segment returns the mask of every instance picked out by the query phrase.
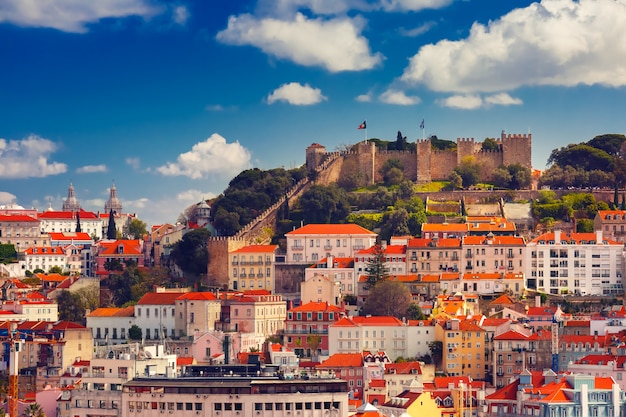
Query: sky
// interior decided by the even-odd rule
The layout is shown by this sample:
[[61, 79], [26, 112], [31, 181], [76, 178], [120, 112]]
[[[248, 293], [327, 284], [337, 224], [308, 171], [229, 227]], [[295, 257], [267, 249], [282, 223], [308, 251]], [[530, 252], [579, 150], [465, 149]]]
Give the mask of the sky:
[[[552, 149], [588, 140], [602, 133], [623, 133], [626, 92], [626, 0], [545, 0], [538, 2], [511, 0], [97, 0], [3, 0], [0, 4], [0, 205], [14, 202], [25, 207], [61, 209], [70, 182], [84, 210], [103, 211], [111, 184], [115, 184], [125, 212], [135, 213], [149, 225], [175, 222], [186, 206], [221, 194], [231, 179], [244, 169], [296, 168], [305, 163], [305, 147], [317, 142], [332, 151], [371, 137], [394, 141], [399, 130], [411, 142], [434, 134], [443, 139], [499, 137], [501, 131], [533, 134], [533, 167], [543, 170]], [[366, 120], [367, 130], [356, 129]]]

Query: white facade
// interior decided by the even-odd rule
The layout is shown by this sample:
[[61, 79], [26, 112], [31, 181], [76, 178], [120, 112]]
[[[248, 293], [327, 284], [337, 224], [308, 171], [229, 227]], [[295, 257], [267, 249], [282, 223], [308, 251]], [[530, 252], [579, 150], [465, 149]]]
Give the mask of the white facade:
[[377, 234], [354, 224], [310, 224], [285, 234], [287, 245], [287, 263], [312, 263], [331, 256], [341, 258], [353, 256], [358, 251], [375, 245]]
[[598, 295], [605, 296], [619, 295], [623, 294], [624, 258], [624, 243], [604, 240], [601, 231], [594, 233], [577, 233], [565, 234], [558, 230], [553, 233], [547, 233], [534, 239], [527, 244], [526, 277], [527, 287], [538, 291], [557, 295], [564, 294]]
[[[58, 218], [48, 212], [45, 212], [38, 215], [40, 223], [39, 228], [42, 233], [59, 232], [76, 232], [77, 220], [74, 213], [60, 212]], [[81, 227], [81, 231], [99, 240], [102, 239], [103, 221], [92, 212], [81, 212], [80, 223]]]
[[69, 265], [68, 258], [64, 249], [60, 247], [56, 246], [54, 247], [32, 247], [26, 250], [23, 255], [24, 259], [25, 269], [29, 271], [33, 271], [36, 269], [41, 269], [47, 272], [54, 267], [58, 267], [62, 272], [69, 271]]
[[55, 322], [59, 320], [58, 315], [58, 305], [51, 301], [38, 302], [20, 301], [13, 302], [5, 302], [1, 307], [3, 312], [9, 311], [15, 314], [2, 314], [2, 320], [31, 321], [38, 321]]
[[142, 336], [146, 339], [159, 339], [162, 337], [175, 337], [175, 304], [168, 305], [158, 304], [139, 304], [135, 306], [135, 324], [142, 329]]
[[340, 284], [341, 292], [343, 294], [356, 295], [357, 291], [356, 275], [354, 268], [354, 258], [336, 258], [331, 256], [331, 257], [322, 259], [321, 261], [305, 269], [305, 282], [315, 275], [322, 275]]

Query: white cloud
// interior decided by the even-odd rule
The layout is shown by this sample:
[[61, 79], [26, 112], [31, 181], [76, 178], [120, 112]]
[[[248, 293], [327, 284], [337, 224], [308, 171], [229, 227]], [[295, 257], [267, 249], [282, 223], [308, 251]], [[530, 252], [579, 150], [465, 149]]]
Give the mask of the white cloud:
[[216, 194], [209, 192], [203, 192], [199, 190], [191, 189], [180, 192], [176, 196], [176, 200], [183, 202], [190, 202], [188, 203], [198, 202], [216, 197]]
[[438, 103], [444, 107], [468, 110], [477, 109], [483, 106], [483, 102], [482, 98], [478, 95], [457, 95], [451, 96], [447, 98], [438, 100]]
[[435, 22], [428, 22], [416, 27], [411, 29], [401, 28], [400, 27], [399, 32], [402, 36], [409, 37], [416, 37], [425, 33], [432, 29], [435, 25]]
[[104, 18], [122, 18], [132, 16], [150, 17], [160, 12], [160, 9], [147, 0], [99, 0], [95, 1], [75, 0], [4, 0], [0, 6], [0, 21], [26, 27], [41, 27], [57, 29], [63, 31], [81, 33], [87, 32], [87, 26]]
[[222, 177], [227, 177], [238, 173], [245, 169], [249, 168], [251, 156], [249, 150], [242, 146], [238, 141], [233, 143], [227, 143], [225, 138], [217, 134], [212, 134], [209, 138], [202, 142], [195, 144], [190, 151], [180, 154], [177, 158], [177, 162], [170, 162], [155, 169], [160, 173], [167, 176], [177, 176], [181, 175], [196, 179], [205, 178], [210, 175], [214, 175]]
[[127, 157], [124, 162], [135, 170], [139, 170], [140, 166], [140, 158], [138, 157]]
[[360, 0], [261, 0], [259, 3], [259, 11], [267, 13], [271, 13], [275, 15], [288, 15], [293, 13], [298, 10], [309, 10], [315, 14], [322, 15], [336, 15], [345, 13], [352, 10], [368, 12], [380, 10], [387, 11], [417, 11], [425, 9], [435, 9], [443, 7], [451, 3], [453, 0], [380, 0], [376, 1]]
[[380, 53], [371, 54], [367, 39], [360, 34], [366, 21], [361, 18], [342, 17], [330, 19], [309, 19], [298, 12], [294, 18], [282, 20], [274, 18], [260, 18], [247, 14], [229, 17], [228, 28], [216, 34], [217, 40], [226, 44], [237, 45], [251, 45], [260, 49], [265, 53], [283, 59], [290, 60], [300, 65], [322, 67], [331, 72], [367, 70], [373, 68], [381, 63], [383, 58]]
[[380, 101], [387, 104], [404, 105], [412, 105], [419, 104], [422, 100], [416, 96], [408, 96], [402, 91], [397, 90], [393, 89], [389, 89], [381, 94], [379, 97]]
[[368, 103], [372, 101], [372, 97], [371, 93], [366, 93], [368, 94], [362, 94], [356, 97], [355, 100], [359, 102], [361, 102]]
[[492, 95], [485, 97], [484, 101], [489, 104], [506, 106], [511, 105], [520, 105], [524, 103], [521, 99], [513, 97], [506, 93], [500, 93], [498, 94]]
[[616, 1], [578, 0], [544, 0], [524, 8], [519, 8], [486, 25], [475, 23], [466, 39], [458, 41], [441, 40], [437, 43], [423, 46], [411, 60], [402, 77], [404, 81], [415, 84], [423, 84], [435, 91], [468, 93], [506, 91], [524, 86], [542, 85], [569, 86], [598, 84], [614, 87], [626, 85], [626, 68], [623, 64], [623, 58], [626, 54], [626, 32], [622, 30], [626, 23], [626, 5]]
[[42, 177], [64, 173], [67, 171], [67, 165], [59, 162], [48, 162], [49, 156], [57, 150], [57, 146], [54, 142], [36, 135], [31, 135], [26, 138], [19, 140], [7, 140], [0, 137], [0, 178], [19, 178]]
[[174, 22], [182, 26], [185, 25], [190, 16], [188, 9], [184, 6], [178, 6], [174, 8], [173, 13], [173, 18]]
[[107, 172], [107, 166], [103, 164], [99, 164], [101, 165], [88, 165], [80, 167], [76, 169], [76, 172], [80, 174], [87, 173], [94, 173]]
[[0, 191], [0, 204], [6, 204], [11, 203], [16, 201], [17, 197], [14, 195], [8, 192]]
[[327, 100], [327, 98], [322, 94], [320, 89], [312, 87], [308, 84], [303, 85], [295, 82], [291, 82], [282, 85], [267, 96], [267, 103], [272, 104], [278, 101], [283, 101], [293, 105], [314, 105]]

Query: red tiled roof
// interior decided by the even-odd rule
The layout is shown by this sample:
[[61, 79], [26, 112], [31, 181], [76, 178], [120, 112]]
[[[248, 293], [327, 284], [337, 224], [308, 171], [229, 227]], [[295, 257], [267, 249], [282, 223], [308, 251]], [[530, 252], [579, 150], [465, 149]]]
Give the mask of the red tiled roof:
[[534, 316], [550, 316], [550, 317], [554, 315], [557, 309], [557, 307], [530, 307], [527, 312], [527, 317]]
[[279, 247], [278, 245], [249, 245], [251, 246], [246, 246], [229, 253], [272, 253], [276, 251]]
[[179, 366], [184, 366], [191, 365], [193, 364], [195, 360], [194, 357], [177, 357], [176, 361], [176, 365]]
[[363, 367], [363, 359], [361, 353], [336, 353], [323, 362], [317, 366], [317, 368], [324, 369], [332, 368], [355, 367]]
[[26, 215], [8, 215], [0, 214], [0, 222], [35, 222], [39, 223], [39, 220], [33, 217]]
[[442, 238], [436, 239], [436, 246], [430, 246], [434, 239], [430, 238], [414, 238], [409, 241], [407, 245], [408, 248], [421, 248], [425, 247], [438, 248], [461, 248], [461, 239], [457, 238]]
[[137, 305], [175, 305], [175, 300], [182, 295], [178, 292], [164, 292], [160, 293], [152, 292], [144, 295], [137, 303]]
[[[354, 258], [341, 258], [333, 257], [332, 262], [331, 268], [354, 268]], [[312, 265], [310, 268], [316, 268], [323, 269], [327, 268], [328, 258], [324, 258]]]
[[[595, 232], [589, 233], [568, 233], [561, 231], [560, 234], [560, 238], [561, 242], [565, 241], [571, 244], [582, 244], [583, 241], [589, 244], [589, 242], [595, 242], [597, 237]], [[546, 242], [555, 240], [555, 232], [549, 232], [541, 235], [530, 241], [533, 243]], [[604, 242], [605, 241], [610, 245], [622, 245], [624, 243], [602, 238]]]
[[190, 292], [182, 294], [175, 300], [191, 300], [206, 301], [210, 301], [217, 300], [217, 298], [215, 294], [211, 292]]
[[404, 323], [395, 317], [391, 316], [357, 316], [353, 317], [345, 317], [340, 320], [331, 326], [359, 326], [357, 325], [366, 326], [400, 326]]
[[[67, 219], [69, 220], [76, 219], [76, 212], [68, 211], [46, 211], [37, 214], [39, 219]], [[85, 219], [97, 219], [97, 215], [93, 212], [87, 211], [81, 209], [78, 213], [80, 216], [81, 220]]]
[[[113, 241], [103, 241], [99, 242], [100, 249], [98, 254], [99, 256], [116, 255], [128, 256], [131, 255], [143, 255], [142, 248], [140, 240], [117, 240]], [[123, 248], [123, 252], [118, 251], [121, 246]]]
[[[388, 245], [382, 249], [382, 253], [386, 255], [401, 254], [406, 254], [406, 245]], [[360, 250], [356, 252], [356, 256], [361, 255], [375, 254], [378, 250], [375, 244], [374, 246], [366, 249]]]
[[404, 374], [422, 374], [421, 368], [419, 362], [404, 362], [402, 363], [385, 363], [384, 365], [385, 369], [385, 373]]
[[76, 240], [83, 241], [92, 241], [91, 237], [88, 233], [84, 232], [48, 232], [51, 241], [72, 241]]
[[330, 304], [326, 302], [310, 302], [291, 309], [287, 312], [340, 312], [344, 310], [337, 306]]
[[30, 247], [23, 252], [27, 255], [31, 255], [36, 254], [37, 256], [54, 255], [65, 255], [65, 252], [63, 248], [58, 246], [48, 246], [44, 247]]
[[89, 313], [86, 317], [130, 317], [134, 316], [134, 307], [132, 306], [122, 308], [98, 308]]
[[355, 224], [348, 223], [346, 224], [309, 224], [287, 233], [285, 235], [306, 235], [310, 234], [329, 235], [368, 235], [375, 236], [375, 233]]

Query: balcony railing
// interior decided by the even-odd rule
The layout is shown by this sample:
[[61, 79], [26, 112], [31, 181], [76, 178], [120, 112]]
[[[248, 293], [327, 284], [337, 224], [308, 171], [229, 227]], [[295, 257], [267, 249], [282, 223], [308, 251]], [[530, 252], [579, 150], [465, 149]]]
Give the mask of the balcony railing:
[[285, 329], [284, 332], [286, 334], [328, 334], [328, 329], [320, 329], [322, 330], [316, 329], [309, 329], [311, 330], [305, 329], [307, 330], [299, 329], [294, 329], [288, 330], [290, 329]]

